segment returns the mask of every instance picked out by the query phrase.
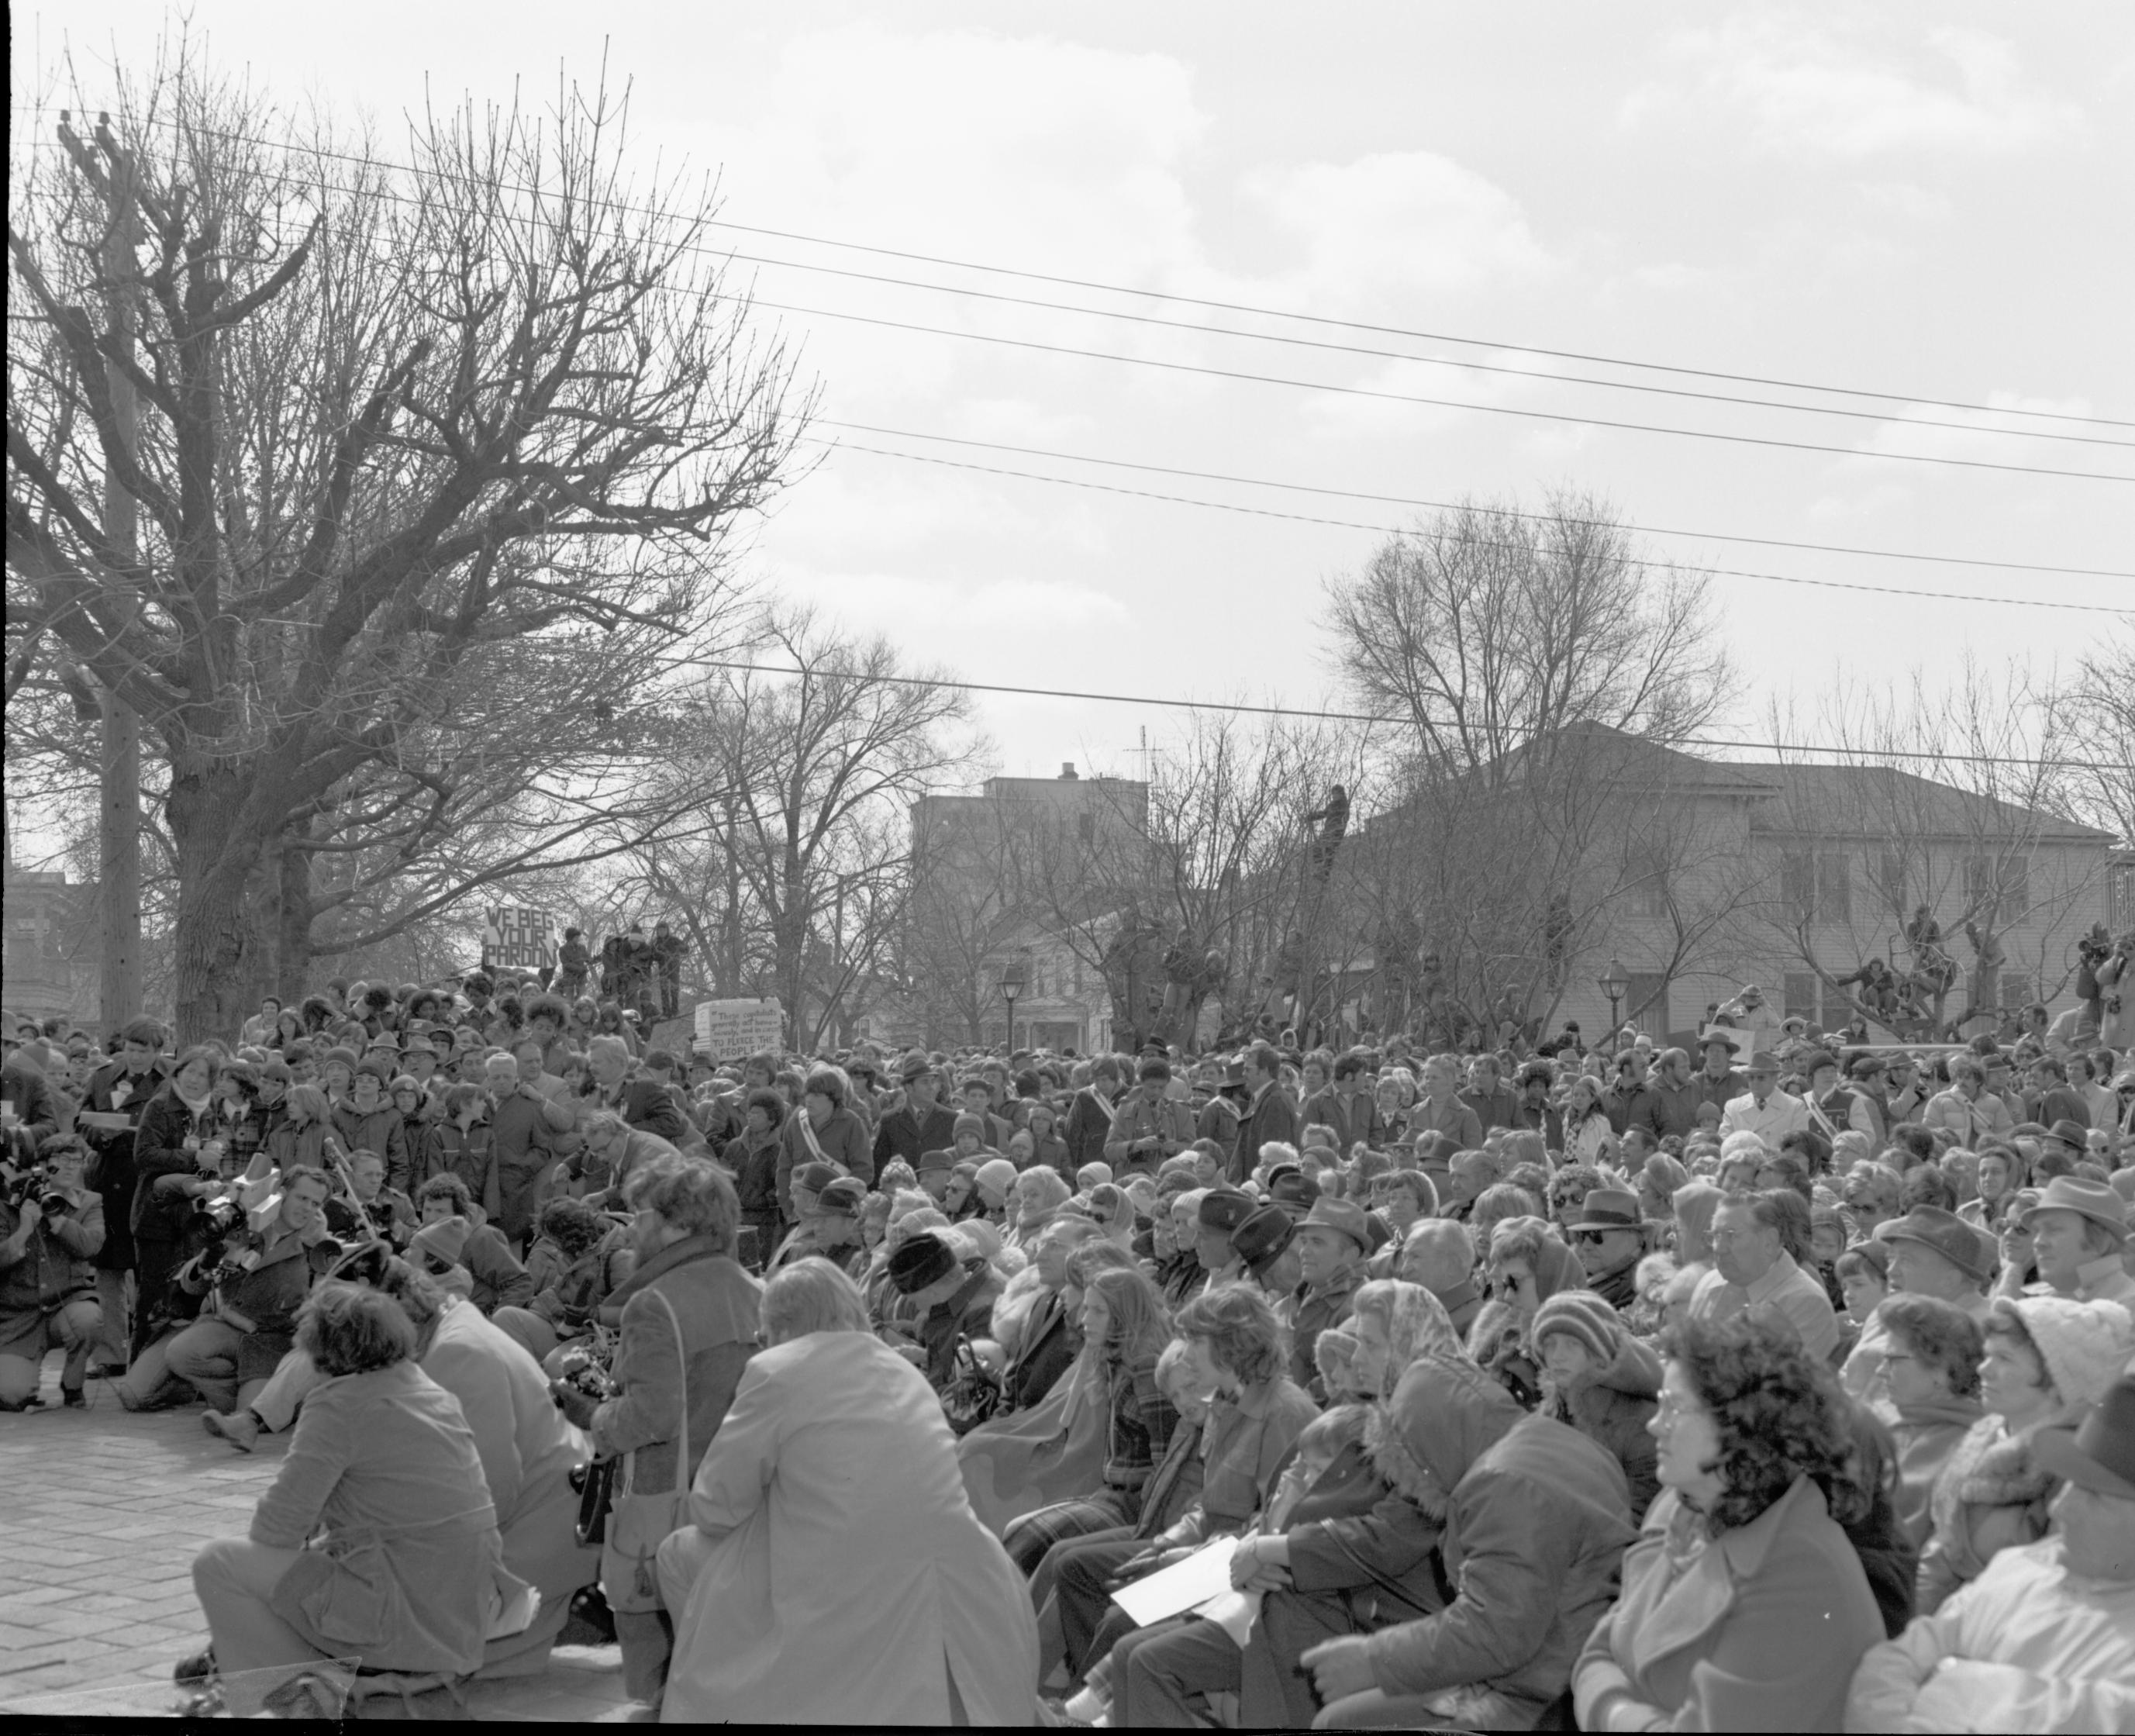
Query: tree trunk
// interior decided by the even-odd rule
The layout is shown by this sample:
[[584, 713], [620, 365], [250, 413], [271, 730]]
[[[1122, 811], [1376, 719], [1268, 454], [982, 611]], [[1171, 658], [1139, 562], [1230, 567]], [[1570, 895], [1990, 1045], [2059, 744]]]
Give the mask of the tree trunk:
[[177, 1028], [179, 1049], [211, 1037], [233, 1039], [246, 1013], [245, 988], [258, 948], [256, 932], [248, 912], [247, 887], [266, 843], [244, 812], [254, 778], [240, 768], [225, 764], [200, 771], [174, 771], [165, 812], [176, 855], [179, 891], [175, 929]]
[[312, 924], [315, 913], [312, 883], [314, 859], [310, 851], [294, 846], [295, 841], [284, 836], [273, 851], [277, 894], [273, 904], [274, 991], [286, 1006], [298, 1006], [308, 987], [312, 961]]

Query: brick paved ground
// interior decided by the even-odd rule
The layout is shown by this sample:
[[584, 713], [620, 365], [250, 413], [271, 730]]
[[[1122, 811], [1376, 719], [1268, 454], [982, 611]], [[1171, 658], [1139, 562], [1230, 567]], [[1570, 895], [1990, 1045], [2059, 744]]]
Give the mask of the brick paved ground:
[[[273, 1476], [283, 1443], [269, 1438], [249, 1457], [203, 1431], [201, 1404], [144, 1416], [126, 1414], [104, 1382], [91, 1381], [86, 1411], [61, 1408], [56, 1358], [46, 1365], [45, 1410], [0, 1415], [0, 1714], [61, 1709], [149, 1715], [172, 1709], [172, 1665], [206, 1642], [206, 1631], [191, 1589], [190, 1559], [203, 1541], [244, 1532], [259, 1494]], [[625, 1713], [618, 1652], [612, 1648], [559, 1648], [544, 1675], [473, 1687], [467, 1698], [477, 1718], [618, 1721]]]

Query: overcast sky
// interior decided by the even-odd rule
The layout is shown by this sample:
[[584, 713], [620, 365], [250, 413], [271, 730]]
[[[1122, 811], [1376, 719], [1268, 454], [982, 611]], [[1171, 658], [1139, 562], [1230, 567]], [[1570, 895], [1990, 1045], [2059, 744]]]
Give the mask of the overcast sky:
[[[929, 434], [1427, 501], [1591, 489], [1640, 526], [2073, 567], [2135, 568], [2135, 485], [1888, 461], [1887, 451], [2135, 476], [2135, 452], [1974, 430], [1994, 417], [1551, 360], [1508, 344], [1934, 399], [2134, 420], [2135, 10], [2123, 4], [1758, 7], [1147, 4], [398, 4], [327, 7], [193, 0], [194, 31], [275, 96], [393, 122], [425, 99], [553, 94], [557, 76], [628, 78], [644, 157], [719, 172], [729, 221], [802, 235], [1462, 338], [1485, 347], [1347, 332], [723, 231], [749, 254], [1431, 357], [1869, 410], [1874, 419], [1797, 414], [1149, 326], [787, 269], [751, 267], [765, 301], [1411, 396], [1806, 442], [1837, 453], [1688, 439], [1213, 377], [786, 312], [832, 419], [903, 432], [825, 438], [1377, 526], [1406, 522], [1413, 509], [927, 443]], [[973, 680], [1190, 698], [1313, 703], [1330, 694], [1320, 589], [1367, 559], [1381, 534], [1161, 502], [846, 451], [830, 455], [755, 538], [750, 573]], [[1920, 663], [2070, 660], [2110, 617], [1946, 598], [2017, 596], [2127, 607], [2135, 583], [1728, 544], [1707, 537], [1654, 537], [1653, 550], [1694, 564], [1934, 593], [1910, 599], [1734, 577], [1716, 580], [1743, 677], [1736, 733], [1760, 737], [1765, 699]], [[980, 709], [1008, 773], [1135, 769], [1137, 730], [1160, 738], [1177, 717], [1147, 708], [991, 697]], [[88, 61], [147, 57], [166, 16], [161, 6], [74, 0], [12, 12], [17, 102], [68, 41]], [[2002, 424], [2135, 441], [2135, 428]]]

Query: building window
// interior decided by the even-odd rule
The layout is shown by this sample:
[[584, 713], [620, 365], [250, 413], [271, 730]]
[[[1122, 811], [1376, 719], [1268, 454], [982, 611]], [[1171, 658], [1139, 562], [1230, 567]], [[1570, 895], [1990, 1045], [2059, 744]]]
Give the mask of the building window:
[[1815, 858], [1813, 852], [1784, 852], [1781, 858], [1781, 898], [1788, 915], [1799, 923], [1809, 923], [1815, 919]]
[[1781, 857], [1781, 897], [1787, 914], [1800, 924], [1849, 924], [1852, 919], [1852, 878], [1850, 861], [1846, 852], [1802, 851], [1785, 851]]
[[1784, 974], [1784, 1017], [1800, 1016], [1819, 1026], [1821, 1023], [1821, 980], [1814, 972], [1789, 972]]
[[1670, 915], [1670, 885], [1664, 869], [1654, 868], [1633, 888], [1632, 906], [1634, 915], [1650, 919], [1667, 919]]
[[1628, 990], [1624, 1004], [1627, 1022], [1639, 1030], [1658, 1040], [1665, 1038], [1671, 1028], [1668, 977], [1661, 974], [1626, 972]]

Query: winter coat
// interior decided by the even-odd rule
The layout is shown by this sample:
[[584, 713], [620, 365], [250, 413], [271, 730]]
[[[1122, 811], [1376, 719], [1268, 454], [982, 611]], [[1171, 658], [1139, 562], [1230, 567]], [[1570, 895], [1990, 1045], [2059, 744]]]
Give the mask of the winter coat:
[[1645, 1426], [1657, 1408], [1663, 1370], [1658, 1355], [1644, 1342], [1624, 1334], [1612, 1362], [1563, 1392], [1546, 1389], [1545, 1413], [1568, 1423], [1610, 1452], [1624, 1473], [1629, 1492], [1629, 1511], [1641, 1519], [1658, 1493], [1656, 1444]]
[[322, 1652], [391, 1671], [469, 1673], [482, 1661], [489, 1613], [523, 1588], [504, 1570], [496, 1518], [477, 1445], [459, 1402], [409, 1360], [367, 1373], [328, 1379], [307, 1395], [287, 1452], [250, 1524], [252, 1542], [303, 1552], [274, 1587], [274, 1612]]
[[1038, 1661], [1035, 1621], [1027, 1588], [1000, 1544], [974, 1517], [956, 1468], [956, 1445], [939, 1404], [918, 1371], [866, 1333], [811, 1333], [763, 1352], [751, 1363], [689, 1495], [688, 1518], [710, 1549], [675, 1623], [675, 1649], [662, 1711], [666, 1720], [861, 1726], [909, 1724], [947, 1725], [951, 1677], [968, 1721], [978, 1726], [1030, 1723]]
[[1391, 1401], [1392, 1416], [1408, 1449], [1447, 1494], [1440, 1555], [1454, 1597], [1442, 1612], [1383, 1628], [1365, 1641], [1377, 1686], [1390, 1695], [1421, 1695], [1469, 1683], [1498, 1691], [1532, 1720], [1566, 1690], [1575, 1659], [1616, 1592], [1618, 1564], [1633, 1536], [1623, 1474], [1612, 1456], [1576, 1431], [1547, 1417], [1526, 1417], [1490, 1377], [1465, 1361], [1431, 1354], [1410, 1365]]
[[2032, 1459], [2031, 1433], [2008, 1434], [2000, 1417], [1988, 1414], [1973, 1427], [1951, 1450], [1929, 1498], [1933, 1535], [1922, 1551], [1918, 1573], [1915, 1605], [1919, 1614], [1933, 1614], [1957, 1587], [1976, 1578], [2000, 1549], [2035, 1542], [2049, 1530], [2048, 1505], [2060, 1482]]
[[167, 1084], [150, 1099], [135, 1127], [133, 1160], [135, 1185], [127, 1222], [133, 1237], [156, 1240], [161, 1234], [160, 1221], [153, 1212], [152, 1184], [165, 1176], [193, 1174], [198, 1168], [197, 1152], [183, 1145], [186, 1137], [211, 1137], [213, 1114], [211, 1104], [196, 1116]]
[[404, 1178], [409, 1172], [409, 1163], [401, 1115], [390, 1100], [369, 1112], [358, 1112], [350, 1102], [336, 1105], [331, 1112], [332, 1128], [345, 1156], [361, 1149], [367, 1149], [383, 1158], [389, 1185], [404, 1190]]
[[[74, 1189], [75, 1210], [61, 1218], [46, 1218], [27, 1239], [22, 1258], [0, 1268], [0, 1355], [8, 1354], [6, 1344], [21, 1331], [38, 1330], [43, 1320], [74, 1298], [94, 1292], [97, 1280], [94, 1258], [104, 1242], [103, 1203], [99, 1195]], [[0, 1204], [0, 1244], [12, 1239], [20, 1226], [21, 1215], [14, 1206]]]
[[[708, 1238], [691, 1235], [641, 1262], [599, 1309], [599, 1318], [621, 1327], [621, 1340], [611, 1372], [622, 1391], [598, 1407], [591, 1432], [602, 1457], [635, 1452], [632, 1487], [638, 1492], [656, 1493], [677, 1487], [676, 1459], [682, 1420], [682, 1367], [677, 1355], [686, 1355], [691, 1464], [682, 1468], [679, 1481], [686, 1483], [720, 1426], [748, 1360], [758, 1346], [761, 1286], [729, 1257], [715, 1251]], [[675, 1321], [651, 1292], [656, 1286], [673, 1307]], [[678, 1349], [675, 1321], [683, 1332]]]
[[1915, 1621], [1899, 1637], [1871, 1648], [1860, 1661], [1848, 1699], [1847, 1729], [1861, 1732], [1933, 1729], [2103, 1731], [2135, 1729], [2135, 1583], [2074, 1576], [2066, 1567], [2062, 1539], [2051, 1536], [2033, 1544], [2005, 1549], [1936, 1613]]
[[123, 1062], [114, 1060], [94, 1073], [79, 1111], [131, 1115], [135, 1126], [124, 1131], [107, 1133], [93, 1128], [83, 1129], [90, 1155], [84, 1180], [103, 1200], [106, 1234], [95, 1263], [100, 1270], [131, 1270], [136, 1263], [131, 1222], [138, 1180], [135, 1160], [138, 1121], [164, 1084], [160, 1060], [145, 1074], [127, 1074]]
[[1232, 1156], [1227, 1177], [1234, 1186], [1249, 1177], [1258, 1165], [1262, 1146], [1278, 1142], [1296, 1145], [1300, 1136], [1297, 1111], [1279, 1083], [1265, 1085], [1251, 1103], [1242, 1121], [1237, 1145]]
[[419, 1360], [424, 1372], [458, 1400], [474, 1439], [501, 1536], [504, 1566], [539, 1588], [548, 1607], [593, 1581], [598, 1573], [600, 1550], [580, 1549], [574, 1535], [579, 1501], [569, 1481], [574, 1469], [591, 1456], [586, 1438], [554, 1405], [542, 1369], [527, 1351], [470, 1305], [454, 1302], [432, 1321]]
[[1640, 1537], [1624, 1557], [1622, 1594], [1590, 1634], [1572, 1675], [1580, 1729], [1840, 1731], [1853, 1668], [1884, 1628], [1854, 1546], [1829, 1514], [1821, 1487], [1804, 1476], [1753, 1520], [1711, 1538], [1704, 1535], [1702, 1520], [1668, 1490], [1653, 1506]]
[[1953, 1398], [1923, 1404], [1900, 1406], [1891, 1433], [1898, 1449], [1898, 1476], [1893, 1501], [1901, 1533], [1916, 1553], [1926, 1545], [1933, 1524], [1930, 1501], [1942, 1470], [1972, 1428], [1982, 1418], [1982, 1407], [1977, 1398]]
[[816, 1161], [818, 1149], [823, 1160], [871, 1186], [876, 1172], [871, 1141], [865, 1123], [849, 1107], [835, 1109], [821, 1127], [802, 1128], [809, 1121], [805, 1108], [789, 1114], [781, 1128], [782, 1147], [776, 1171], [776, 1189], [781, 1213], [789, 1222], [794, 1218], [790, 1183], [793, 1171]]

